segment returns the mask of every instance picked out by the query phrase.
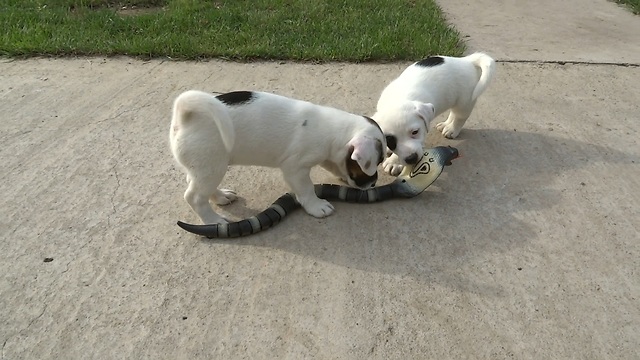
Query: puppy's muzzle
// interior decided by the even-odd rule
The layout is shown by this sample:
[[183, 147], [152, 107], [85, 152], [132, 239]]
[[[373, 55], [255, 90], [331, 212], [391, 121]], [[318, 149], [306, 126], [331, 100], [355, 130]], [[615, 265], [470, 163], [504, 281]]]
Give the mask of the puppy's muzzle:
[[419, 158], [418, 155], [419, 154], [414, 153], [409, 156], [405, 158], [405, 162], [408, 164], [413, 165], [417, 163]]

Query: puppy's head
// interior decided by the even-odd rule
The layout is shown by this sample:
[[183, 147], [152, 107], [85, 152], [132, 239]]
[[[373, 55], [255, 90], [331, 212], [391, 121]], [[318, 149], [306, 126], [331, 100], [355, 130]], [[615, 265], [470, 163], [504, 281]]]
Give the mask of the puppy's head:
[[353, 187], [364, 188], [373, 187], [378, 179], [377, 168], [384, 159], [386, 143], [382, 131], [376, 122], [369, 118], [365, 117], [370, 123], [366, 130], [359, 133], [351, 139], [347, 145], [347, 151], [345, 159], [346, 173], [346, 180], [349, 185]]
[[387, 147], [399, 157], [404, 164], [415, 164], [423, 153], [423, 145], [432, 121], [435, 117], [435, 111], [434, 106], [430, 103], [424, 103], [416, 101], [406, 101], [392, 108], [377, 112], [374, 116], [375, 120], [379, 123], [386, 137]]

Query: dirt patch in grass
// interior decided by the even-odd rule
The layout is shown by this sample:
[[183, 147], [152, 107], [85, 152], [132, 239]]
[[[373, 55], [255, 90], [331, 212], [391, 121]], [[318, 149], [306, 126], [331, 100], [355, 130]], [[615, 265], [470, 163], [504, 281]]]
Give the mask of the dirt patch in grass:
[[158, 13], [162, 11], [168, 0], [142, 0], [120, 1], [98, 0], [93, 0], [80, 4], [76, 4], [72, 5], [71, 10], [73, 12], [82, 9], [96, 10], [109, 9], [114, 11], [119, 15], [124, 17], [135, 16]]
[[98, 0], [91, 0], [82, 5], [85, 7], [93, 9], [104, 8], [120, 9], [149, 8], [160, 8], [166, 5], [167, 1], [165, 0], [140, 0], [120, 1]]
[[136, 16], [157, 13], [163, 11], [163, 6], [153, 7], [122, 6], [122, 7], [116, 9], [116, 13], [121, 16]]

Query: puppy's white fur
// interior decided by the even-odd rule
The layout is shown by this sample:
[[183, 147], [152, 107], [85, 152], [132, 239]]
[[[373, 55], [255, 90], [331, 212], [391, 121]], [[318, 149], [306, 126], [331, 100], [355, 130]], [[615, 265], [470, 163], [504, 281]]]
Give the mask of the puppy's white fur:
[[441, 56], [433, 57], [414, 63], [407, 68], [383, 90], [377, 104], [377, 111], [372, 117], [378, 122], [391, 145], [395, 144], [395, 148], [389, 148], [395, 153], [385, 160], [383, 166], [385, 170], [393, 175], [399, 174], [403, 166], [422, 155], [424, 141], [432, 120], [447, 110], [451, 110], [446, 121], [437, 124], [436, 128], [447, 138], [456, 138], [471, 113], [478, 97], [485, 91], [495, 73], [495, 62], [490, 56], [478, 52], [462, 58]]
[[370, 119], [339, 110], [264, 92], [234, 92], [216, 96], [200, 91], [190, 90], [179, 95], [174, 102], [170, 134], [170, 146], [175, 159], [186, 170], [188, 185], [184, 198], [205, 224], [223, 223], [227, 221], [215, 212], [209, 203], [210, 199], [220, 205], [228, 204], [237, 198], [232, 190], [217, 189], [227, 170], [227, 165], [254, 165], [280, 168], [286, 181], [295, 194], [298, 201], [309, 214], [321, 218], [332, 213], [334, 209], [330, 203], [316, 196], [310, 176], [310, 169], [316, 165], [322, 165], [352, 186], [363, 187], [373, 186], [377, 177], [377, 167], [383, 160], [386, 147], [384, 135], [376, 123]]

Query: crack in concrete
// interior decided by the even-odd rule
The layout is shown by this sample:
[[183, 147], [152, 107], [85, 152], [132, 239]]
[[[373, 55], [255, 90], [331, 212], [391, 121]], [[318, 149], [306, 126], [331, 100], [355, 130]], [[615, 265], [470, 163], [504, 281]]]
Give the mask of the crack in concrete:
[[23, 329], [15, 333], [15, 335], [9, 337], [3, 342], [2, 349], [2, 359], [6, 358], [6, 351], [5, 349], [8, 342], [14, 337], [28, 330], [33, 324], [35, 322], [43, 316], [49, 306], [46, 303], [46, 295], [44, 301], [44, 307], [40, 313], [40, 314], [30, 321], [28, 325]]
[[[30, 133], [36, 131], [40, 131], [67, 132], [73, 128], [73, 131], [76, 132], [83, 128], [90, 126], [99, 125], [107, 121], [116, 119], [126, 113], [131, 112], [137, 112], [143, 109], [155, 105], [152, 103], [147, 103], [147, 104], [131, 109], [126, 109], [121, 111], [115, 115], [95, 122], [89, 123], [84, 123], [83, 125], [70, 127], [61, 126], [55, 129], [41, 128], [25, 131], [12, 135], [7, 135], [0, 138], [0, 140], [3, 140], [9, 136], [18, 136]], [[4, 180], [8, 178], [11, 174], [18, 171], [20, 167], [24, 167], [30, 165], [32, 161], [28, 161], [16, 164], [7, 171], [6, 171], [4, 176], [0, 177], [0, 180]], [[122, 155], [120, 148], [119, 150], [119, 154]]]
[[[110, 227], [111, 225], [111, 217], [116, 214], [115, 197], [121, 185], [117, 168], [118, 164], [117, 160], [116, 161], [110, 170], [113, 173], [116, 180], [116, 185], [111, 195], [110, 200], [111, 205], [112, 209], [111, 213], [107, 217], [107, 226]], [[117, 159], [122, 158], [123, 155], [121, 141], [116, 137], [114, 132], [114, 139], [117, 144]]]
[[207, 84], [209, 79], [215, 74], [212, 73], [210, 74], [206, 78], [200, 83]]
[[608, 62], [592, 62], [588, 61], [562, 60], [496, 60], [497, 63], [509, 63], [536, 64], [552, 64], [563, 65], [567, 64], [574, 65], [585, 65], [608, 66], [633, 67], [640, 67], [640, 63], [630, 63]]
[[93, 123], [86, 124], [85, 126], [93, 125], [97, 125], [107, 121], [116, 119], [126, 113], [133, 112], [137, 112], [141, 110], [142, 109], [152, 106], [152, 105], [153, 104], [149, 103], [135, 108], [123, 110], [113, 116], [99, 120]]
[[[116, 92], [116, 94], [121, 92], [137, 83], [139, 79], [143, 78], [145, 76], [149, 75], [166, 61], [163, 60], [153, 66], [147, 71], [140, 74], [134, 78], [127, 84], [125, 85]], [[97, 121], [98, 122], [88, 124], [86, 125], [97, 124], [106, 121], [114, 119], [129, 111], [134, 111], [152, 105], [147, 103], [147, 105], [134, 109], [124, 110], [119, 113], [113, 117]], [[94, 107], [94, 109], [89, 115], [89, 116], [96, 112], [100, 108], [108, 103], [113, 99], [109, 98], [102, 103]]]
[[[71, 263], [77, 259], [73, 258], [67, 262], [65, 268], [60, 274], [60, 275], [64, 274], [69, 271]], [[80, 254], [85, 247], [89, 244], [90, 240], [89, 240], [75, 250], [78, 254]]]
[[[107, 216], [107, 227], [111, 227], [111, 217], [117, 213], [115, 202], [115, 197], [121, 185], [119, 174], [117, 168], [118, 162], [117, 160], [111, 168], [110, 167], [110, 172], [113, 173], [116, 180], [116, 185], [109, 199], [111, 206], [111, 212]], [[121, 159], [123, 155], [122, 147], [120, 139], [117, 138], [114, 132], [113, 138], [116, 142], [117, 155], [117, 159]], [[125, 110], [113, 117], [99, 121], [98, 123], [112, 119], [116, 118], [127, 112], [140, 110], [140, 109], [151, 106], [151, 104], [146, 104], [146, 105], [133, 109]], [[70, 270], [70, 264], [75, 260], [73, 259], [67, 262], [64, 270], [59, 274], [64, 274]], [[88, 245], [90, 241], [87, 241], [81, 246], [77, 249], [78, 253]], [[18, 231], [16, 230], [20, 227], [16, 227], [13, 232]]]
[[[30, 321], [26, 328], [19, 332], [20, 334], [20, 332], [28, 330], [33, 324], [36, 321], [43, 316], [46, 311], [46, 310], [48, 307], [49, 306], [45, 303], [44, 307], [40, 314], [35, 318]], [[46, 297], [45, 295], [45, 299], [46, 301]]]

